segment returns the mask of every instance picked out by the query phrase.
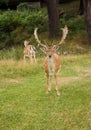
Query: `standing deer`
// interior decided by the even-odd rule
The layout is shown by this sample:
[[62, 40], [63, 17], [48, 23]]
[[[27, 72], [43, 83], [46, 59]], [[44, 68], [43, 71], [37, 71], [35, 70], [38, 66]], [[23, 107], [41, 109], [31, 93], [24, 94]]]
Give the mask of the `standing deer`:
[[34, 62], [32, 61], [36, 62], [36, 57], [35, 53], [36, 49], [33, 45], [29, 45], [28, 41], [25, 40], [24, 43], [24, 47], [25, 45], [24, 49], [23, 54], [24, 52], [24, 60], [25, 62], [25, 58], [28, 57], [29, 57], [31, 62]]
[[35, 38], [38, 44], [38, 45], [42, 46], [41, 50], [46, 54], [46, 57], [44, 61], [44, 69], [46, 73], [47, 81], [47, 87], [46, 92], [48, 95], [48, 93], [51, 89], [51, 79], [53, 75], [55, 77], [56, 85], [56, 89], [55, 87], [58, 96], [60, 96], [59, 88], [58, 87], [57, 74], [59, 70], [61, 65], [60, 62], [60, 58], [58, 54], [56, 54], [56, 52], [59, 48], [60, 45], [64, 43], [64, 39], [65, 40], [68, 33], [68, 29], [66, 25], [64, 26], [66, 27], [62, 28], [62, 34], [63, 32], [61, 40], [57, 45], [52, 45], [54, 46], [49, 47], [41, 43], [41, 42], [38, 37], [37, 32], [38, 28], [35, 28], [34, 33]]

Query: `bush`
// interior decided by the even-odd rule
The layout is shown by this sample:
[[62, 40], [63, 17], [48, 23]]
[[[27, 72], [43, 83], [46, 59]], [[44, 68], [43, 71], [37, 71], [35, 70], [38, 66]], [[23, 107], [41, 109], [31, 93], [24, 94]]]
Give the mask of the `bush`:
[[23, 48], [22, 47], [18, 47], [17, 45], [17, 48], [13, 48], [9, 49], [8, 50], [4, 49], [0, 51], [0, 60], [5, 58], [8, 59], [13, 59], [18, 60], [22, 58], [23, 60]]
[[28, 2], [22, 2], [24, 3], [20, 3], [17, 7], [17, 11], [20, 12], [24, 12], [25, 11], [29, 12], [34, 11], [38, 11], [40, 9], [40, 5], [36, 5], [35, 3], [35, 5], [31, 3], [30, 5]]
[[23, 20], [23, 27], [24, 25], [25, 29], [29, 31], [29, 33], [33, 33], [35, 27], [37, 27], [41, 30], [39, 31], [43, 31], [42, 32], [46, 30], [48, 25], [47, 19], [45, 19], [44, 15], [41, 13], [40, 12], [38, 13], [33, 12], [31, 15], [27, 15], [29, 16], [25, 18], [27, 19]]
[[[35, 27], [41, 28], [40, 29], [40, 31], [44, 31], [47, 27], [47, 19], [45, 19], [45, 15], [44, 15], [39, 11], [40, 12], [36, 12], [28, 13], [27, 11], [16, 13], [16, 11], [11, 11], [9, 10], [1, 14], [0, 15], [0, 36], [1, 34], [0, 39], [0, 44], [1, 44], [0, 46], [10, 46], [15, 44], [19, 44], [19, 42], [20, 42], [24, 39], [28, 38], [29, 35], [30, 37], [31, 33], [32, 35]], [[27, 37], [26, 35], [27, 33]], [[17, 39], [18, 37], [18, 41]]]
[[[33, 11], [29, 13], [28, 11], [20, 12], [13, 11], [9, 10], [1, 13], [0, 16], [0, 47], [3, 46], [10, 46], [20, 44], [24, 43], [23, 42], [23, 40], [30, 38], [33, 33], [35, 27], [38, 27], [40, 32], [48, 31], [48, 19], [46, 17], [47, 13], [45, 9], [41, 10], [43, 11]], [[85, 31], [85, 26], [84, 21], [82, 17], [78, 17], [70, 18], [69, 17], [65, 15], [63, 19], [62, 17], [60, 20], [60, 23], [62, 27], [63, 27], [66, 23], [69, 29], [69, 36], [72, 40], [72, 37], [76, 34], [80, 35], [87, 31]]]
[[19, 16], [14, 12], [12, 11], [7, 11], [1, 15], [0, 16], [0, 31], [5, 32], [5, 33], [13, 31], [13, 30], [21, 25], [21, 20]]
[[3, 45], [0, 46], [10, 46], [12, 44], [13, 40], [12, 34], [13, 30], [15, 30], [16, 27], [20, 25], [20, 21], [17, 17], [17, 20], [15, 16], [14, 18], [14, 14], [12, 11], [8, 11], [0, 15], [0, 32], [1, 38], [0, 36], [0, 41], [3, 42]]
[[68, 19], [68, 20], [64, 18], [60, 19], [61, 24], [62, 28], [65, 24], [67, 24], [69, 31], [69, 37], [71, 37], [71, 38], [75, 35], [81, 35], [85, 33], [86, 33], [85, 24], [84, 20], [80, 15], [79, 17], [73, 18]]
[[17, 7], [17, 10], [20, 11], [30, 11], [29, 6], [29, 4], [25, 2], [24, 3], [20, 3]]

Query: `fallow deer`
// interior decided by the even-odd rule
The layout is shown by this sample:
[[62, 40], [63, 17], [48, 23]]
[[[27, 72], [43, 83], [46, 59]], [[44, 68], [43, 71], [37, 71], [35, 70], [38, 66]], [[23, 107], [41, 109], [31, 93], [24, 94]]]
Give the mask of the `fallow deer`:
[[36, 51], [35, 53], [36, 49], [33, 45], [29, 45], [29, 43], [26, 39], [24, 42], [24, 47], [25, 45], [24, 49], [23, 54], [24, 52], [24, 62], [26, 57], [30, 58], [30, 61], [33, 62], [33, 61], [36, 62], [36, 53], [35, 55]]
[[44, 69], [46, 73], [47, 81], [47, 87], [46, 91], [47, 95], [48, 93], [51, 89], [51, 79], [53, 75], [55, 77], [56, 85], [56, 89], [55, 87], [58, 96], [60, 96], [60, 92], [58, 87], [57, 74], [61, 66], [60, 62], [60, 58], [58, 54], [56, 54], [56, 51], [59, 49], [60, 45], [64, 43], [64, 39], [65, 40], [68, 33], [68, 29], [66, 25], [64, 26], [66, 27], [62, 28], [62, 36], [61, 41], [56, 45], [54, 45], [50, 47], [46, 46], [48, 45], [42, 44], [43, 43], [39, 40], [37, 32], [38, 28], [35, 28], [34, 33], [35, 38], [38, 44], [39, 45], [43, 47], [43, 48], [40, 49], [46, 54], [46, 57], [44, 61]]

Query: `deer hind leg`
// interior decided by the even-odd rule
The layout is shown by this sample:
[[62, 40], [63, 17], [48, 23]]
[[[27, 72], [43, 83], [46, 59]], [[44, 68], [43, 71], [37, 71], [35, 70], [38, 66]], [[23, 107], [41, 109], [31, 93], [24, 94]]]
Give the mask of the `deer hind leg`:
[[55, 75], [56, 89], [57, 95], [60, 96], [59, 87], [58, 89], [58, 84], [57, 75]]
[[23, 58], [24, 62], [26, 61], [26, 57], [25, 54]]
[[34, 62], [37, 63], [35, 54], [34, 57]]

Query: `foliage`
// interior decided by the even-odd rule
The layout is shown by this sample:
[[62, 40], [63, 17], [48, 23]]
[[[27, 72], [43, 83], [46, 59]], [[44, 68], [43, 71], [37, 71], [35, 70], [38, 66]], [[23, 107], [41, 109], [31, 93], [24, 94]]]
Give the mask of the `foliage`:
[[17, 7], [18, 12], [19, 11], [24, 11], [22, 12], [26, 11], [31, 12], [32, 11], [36, 11], [40, 10], [40, 5], [37, 5], [35, 1], [35, 5], [34, 3], [32, 4], [33, 3], [29, 4], [29, 2], [22, 2], [24, 3], [20, 3]]
[[[6, 11], [1, 14], [0, 15], [0, 44], [1, 44], [0, 46], [8, 46], [21, 43], [23, 39], [30, 38], [30, 35], [33, 34], [34, 28], [37, 27], [38, 27], [40, 32], [43, 32], [48, 30], [48, 21], [46, 17], [46, 12], [45, 10], [36, 12], [37, 11], [34, 11], [30, 13], [26, 11], [22, 12], [15, 13], [17, 12], [15, 11], [7, 10], [9, 11]], [[65, 18], [61, 18], [60, 21], [61, 26], [64, 26], [65, 24], [66, 23], [70, 31], [69, 32], [69, 36], [70, 38], [71, 34], [78, 34], [78, 35], [86, 32], [85, 29], [85, 25], [82, 17], [71, 18], [71, 20], [67, 15], [65, 16], [63, 17]]]
[[[18, 45], [23, 43], [23, 40], [27, 39], [31, 39], [31, 35], [33, 35], [34, 28], [37, 27], [39, 28], [39, 33], [42, 32], [42, 36], [41, 38], [42, 40], [48, 38], [48, 21], [47, 10], [44, 8], [39, 11], [35, 10], [31, 12], [25, 9], [25, 11], [23, 8], [23, 11], [17, 11], [19, 12], [8, 10], [9, 11], [0, 12], [0, 47], [3, 46], [9, 46]], [[79, 4], [80, 3], [75, 1], [70, 3], [69, 2], [69, 7], [68, 4], [61, 4], [60, 7], [65, 12], [63, 16], [63, 17], [60, 18], [60, 28], [67, 24], [68, 28], [69, 28], [69, 32], [67, 40], [68, 39], [74, 39], [74, 37], [84, 37], [86, 35], [86, 31], [84, 21], [82, 16], [77, 16], [77, 8]], [[26, 6], [26, 2], [25, 4], [25, 6], [23, 2], [23, 6], [21, 3], [20, 6], [21, 4], [24, 8]], [[33, 39], [32, 43], [35, 44]], [[41, 37], [41, 34], [40, 35]]]
[[84, 20], [82, 16], [80, 16], [71, 18], [65, 17], [60, 19], [61, 25], [62, 27], [65, 26], [65, 22], [68, 27], [69, 31], [69, 36], [72, 40], [72, 37], [76, 36], [77, 34], [78, 36], [81, 35], [79, 36], [86, 35], [86, 31], [85, 24]]
[[[1, 36], [0, 38], [1, 44], [4, 43], [3, 46], [5, 45], [8, 46], [16, 44], [22, 41], [22, 40], [27, 38], [27, 37], [33, 33], [35, 27], [41, 28], [39, 29], [42, 31], [44, 31], [44, 29], [47, 29], [47, 19], [45, 19], [45, 16], [40, 12], [42, 11], [29, 13], [25, 11], [23, 12], [18, 12], [18, 13], [15, 11], [7, 10], [9, 11], [6, 11], [0, 15], [0, 32]], [[18, 40], [14, 37], [19, 35], [20, 35], [21, 35], [20, 39], [17, 39], [20, 41], [16, 41]], [[28, 34], [28, 35], [26, 38], [26, 34]], [[25, 36], [23, 35], [24, 33], [25, 35]]]
[[0, 4], [8, 4], [10, 1], [11, 0], [0, 0]]
[[20, 27], [21, 23], [20, 19], [16, 13], [12, 11], [8, 10], [10, 11], [7, 11], [0, 15], [0, 29], [1, 39], [0, 40], [3, 40], [1, 41], [6, 42], [6, 45], [12, 45], [13, 43], [12, 44], [13, 40], [13, 31], [18, 27]]
[[42, 32], [46, 30], [47, 26], [47, 21], [41, 12], [37, 13], [38, 12], [33, 12], [35, 13], [31, 13], [33, 14], [28, 16], [28, 18], [27, 16], [25, 20], [23, 20], [23, 27], [24, 25], [26, 29], [31, 33], [33, 33], [35, 27], [38, 27]]
[[29, 4], [26, 2], [22, 3], [21, 3], [17, 6], [17, 10], [20, 11], [29, 11]]

